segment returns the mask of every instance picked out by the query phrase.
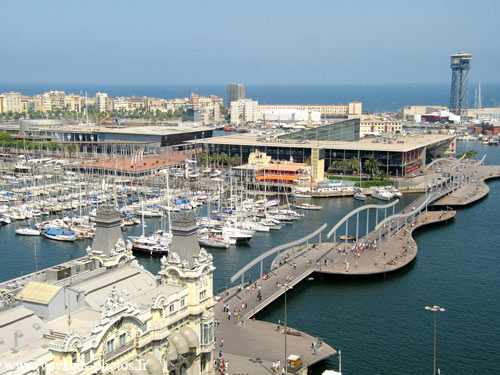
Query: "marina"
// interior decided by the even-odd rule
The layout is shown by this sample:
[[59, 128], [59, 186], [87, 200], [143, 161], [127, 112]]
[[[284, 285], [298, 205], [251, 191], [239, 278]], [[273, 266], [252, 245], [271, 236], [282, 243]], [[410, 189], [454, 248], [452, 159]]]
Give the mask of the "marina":
[[[271, 293], [276, 294], [276, 279], [282, 285], [287, 284], [286, 276], [292, 275], [294, 289], [289, 291], [292, 307], [296, 291], [305, 288], [299, 281], [303, 279], [305, 284], [311, 283], [316, 284], [319, 279], [331, 277], [338, 275], [348, 275], [352, 277], [357, 274], [364, 275], [373, 274], [375, 261], [367, 257], [358, 259], [358, 265], [354, 267], [356, 259], [349, 259], [349, 272], [345, 271], [346, 264], [343, 254], [336, 253], [325, 247], [329, 244], [323, 238], [323, 244], [310, 250], [310, 258], [316, 257], [321, 260], [319, 268], [315, 261], [310, 266], [306, 273], [302, 273], [293, 271], [287, 272], [286, 269], [288, 262], [280, 267], [280, 279], [275, 275], [265, 281], [262, 285], [268, 280], [272, 280], [267, 284], [266, 289]], [[261, 233], [256, 235], [259, 239], [259, 246], [252, 245], [252, 241], [247, 245], [237, 245], [239, 246], [232, 245], [228, 248], [212, 249], [215, 261], [227, 266], [220, 269], [222, 276], [216, 276], [215, 285], [215, 289], [220, 290], [221, 286], [225, 284], [231, 275], [229, 274], [233, 267], [227, 265], [236, 261], [240, 264], [246, 259], [260, 249], [264, 250], [267, 242], [277, 234], [276, 241], [283, 235], [294, 232], [299, 233], [304, 233], [305, 228], [311, 228], [310, 223], [306, 223], [300, 220], [296, 223], [287, 225], [280, 231], [276, 231], [274, 235], [270, 233]], [[377, 260], [377, 264], [380, 268], [378, 272], [385, 274], [392, 269], [398, 269], [409, 263], [416, 257], [417, 251], [412, 249], [416, 245], [413, 239], [407, 233], [401, 235], [395, 234], [392, 236], [395, 240], [397, 246], [392, 245], [388, 248], [394, 249], [394, 253], [388, 250], [385, 257], [381, 257], [381, 250], [377, 252], [378, 256], [383, 258]], [[260, 308], [256, 305], [249, 309], [247, 314], [241, 318], [248, 320], [245, 324], [251, 323], [245, 326], [251, 331], [266, 333], [269, 329], [274, 330], [276, 336], [275, 339], [270, 338], [270, 342], [275, 340], [277, 346], [283, 335], [279, 330], [275, 330], [276, 322], [273, 318], [271, 324], [261, 321], [261, 319], [270, 320], [265, 316], [272, 315], [275, 310], [275, 304], [271, 301], [280, 300], [284, 297], [279, 293], [269, 300], [264, 292], [262, 298], [264, 302]], [[311, 345], [309, 341], [319, 340], [318, 343], [325, 342], [319, 349], [317, 357], [311, 352], [304, 356], [304, 363], [311, 365], [336, 352], [329, 345], [330, 341], [321, 335], [315, 336], [309, 336], [306, 332], [310, 333], [302, 327], [304, 322], [293, 322], [294, 318], [290, 318], [293, 320], [288, 324], [292, 332], [302, 332], [302, 336], [287, 335], [290, 340], [290, 350], [296, 350]], [[336, 205], [338, 204], [346, 208], [350, 205], [362, 206], [362, 202], [357, 202], [351, 199], [347, 201], [350, 198], [336, 198], [326, 201], [321, 199], [323, 210], [307, 210], [306, 216], [315, 214], [320, 215], [322, 211], [332, 213], [332, 204]], [[416, 222], [415, 228], [412, 228], [411, 232], [419, 226], [428, 224], [438, 221], [449, 221], [454, 215], [454, 211], [446, 210], [442, 213], [431, 211], [427, 214], [423, 214], [420, 218], [421, 222]], [[234, 334], [222, 332], [228, 352], [228, 356], [234, 359], [236, 363], [241, 360], [241, 350], [239, 353], [238, 344], [231, 339]], [[461, 187], [449, 196], [451, 197], [455, 194], [462, 199], [466, 198], [467, 202], [471, 199], [476, 200], [486, 195], [480, 194], [475, 188], [470, 191], [463, 192]], [[137, 254], [139, 261], [153, 271], [159, 268], [158, 259]], [[27, 236], [26, 241], [34, 240], [39, 242], [37, 246], [39, 267], [48, 260], [41, 255], [44, 254], [44, 239], [36, 238], [29, 239]], [[78, 249], [82, 250], [85, 245], [85, 241], [78, 241], [68, 245], [73, 247], [70, 251], [66, 250], [64, 257], [78, 257]], [[158, 230], [162, 225], [162, 219], [151, 217], [146, 220], [148, 232]], [[296, 271], [302, 269], [302, 264], [306, 259], [304, 251], [305, 247], [301, 250], [297, 250], [303, 252], [297, 259], [297, 266]], [[139, 234], [141, 230], [140, 226], [130, 227], [125, 229], [125, 234]], [[398, 240], [402, 243], [411, 242], [410, 248], [402, 257], [403, 248], [397, 245]], [[403, 196], [401, 203], [413, 204], [412, 200], [415, 195], [410, 195]], [[356, 235], [352, 232], [353, 228], [351, 227], [348, 236], [350, 240], [356, 240]], [[238, 293], [229, 293], [235, 297], [229, 302], [232, 304], [238, 300]], [[273, 268], [273, 263], [277, 260], [268, 260], [265, 267]], [[55, 255], [62, 249], [51, 249], [51, 256]], [[253, 273], [251, 277], [254, 282], [258, 279], [258, 274]], [[399, 255], [394, 264], [390, 264], [390, 260]], [[10, 227], [1, 228], [2, 235], [6, 235], [5, 230]], [[368, 198], [368, 204], [377, 202], [371, 198]], [[326, 364], [332, 365], [335, 361], [327, 360]], [[256, 314], [258, 318], [255, 322], [251, 318]], [[64, 244], [62, 242], [55, 245], [58, 247]], [[31, 263], [32, 259], [26, 259], [27, 263]], [[235, 347], [231, 353], [230, 347]], [[327, 264], [322, 263], [326, 258]], [[310, 243], [317, 243], [317, 240]], [[308, 280], [313, 277], [313, 281]], [[374, 250], [365, 250], [369, 252]], [[404, 240], [399, 239], [401, 236]], [[262, 310], [265, 305], [266, 309]], [[314, 223], [318, 223], [317, 219]], [[282, 317], [278, 320], [282, 321]], [[222, 325], [220, 329], [224, 329]]]
[[470, 374], [495, 375], [499, 372], [500, 302], [500, 86], [497, 63], [500, 59], [494, 29], [500, 10], [500, 2], [388, 2], [183, 2], [146, 4], [132, 1], [115, 4], [92, 0], [86, 2], [6, 3], [3, 7], [4, 53], [0, 95], [0, 375], [374, 375]]

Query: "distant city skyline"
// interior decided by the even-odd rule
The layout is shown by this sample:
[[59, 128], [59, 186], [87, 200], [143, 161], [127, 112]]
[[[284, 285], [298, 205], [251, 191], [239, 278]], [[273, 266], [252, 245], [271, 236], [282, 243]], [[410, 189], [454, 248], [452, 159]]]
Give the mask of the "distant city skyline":
[[500, 42], [495, 33], [500, 2], [491, 0], [475, 2], [461, 0], [423, 1], [412, 3], [391, 0], [376, 2], [361, 0], [354, 3], [344, 0], [334, 2], [289, 0], [241, 2], [225, 1], [207, 3], [202, 1], [166, 2], [155, 0], [140, 3], [127, 1], [117, 3], [92, 0], [78, 3], [56, 0], [49, 3], [29, 0], [22, 3], [8, 2], [2, 5], [4, 35], [0, 68], [0, 83], [160, 84], [225, 84], [236, 81], [245, 84], [312, 84], [447, 83], [451, 78], [449, 59], [451, 54], [462, 51], [473, 54], [470, 82], [500, 83]]

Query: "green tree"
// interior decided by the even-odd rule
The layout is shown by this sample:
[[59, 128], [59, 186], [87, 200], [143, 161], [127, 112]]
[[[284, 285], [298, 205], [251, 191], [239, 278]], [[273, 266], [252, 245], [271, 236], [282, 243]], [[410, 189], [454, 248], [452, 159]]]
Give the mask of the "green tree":
[[364, 170], [371, 174], [370, 175], [371, 179], [376, 175], [379, 170], [379, 166], [377, 160], [374, 158], [376, 157], [371, 156], [371, 157], [364, 161]]
[[173, 115], [175, 118], [179, 118], [182, 117], [182, 110], [181, 108], [177, 108], [173, 113]]
[[66, 151], [71, 155], [77, 151], [77, 147], [76, 145], [72, 143], [72, 144], [67, 145], [66, 147]]
[[332, 169], [336, 171], [339, 171], [340, 169], [340, 161], [336, 160], [335, 160], [331, 163], [330, 168], [331, 169]]
[[198, 162], [202, 165], [207, 165], [208, 163], [209, 158], [207, 154], [203, 152], [199, 152], [201, 153], [197, 153], [196, 158]]
[[344, 159], [340, 161], [339, 165], [340, 171], [341, 169], [344, 176], [348, 170], [349, 170], [351, 166], [349, 161], [345, 159]]
[[49, 142], [48, 141], [47, 146], [50, 151], [55, 151], [59, 149], [59, 146], [57, 142], [55, 142], [51, 141], [53, 142]]
[[219, 161], [221, 165], [229, 165], [230, 163], [231, 158], [225, 153], [224, 152], [219, 155]]
[[357, 157], [353, 157], [348, 161], [349, 163], [350, 168], [353, 172], [355, 171], [359, 172], [360, 166], [360, 162]]
[[14, 142], [14, 138], [13, 136], [6, 132], [0, 132], [0, 143], [3, 147], [4, 146], [13, 142]]
[[219, 155], [216, 153], [214, 153], [210, 155], [210, 162], [216, 165], [220, 164], [219, 163]]
[[234, 166], [238, 166], [242, 164], [242, 159], [239, 155], [235, 155], [235, 156], [231, 158], [231, 164]]

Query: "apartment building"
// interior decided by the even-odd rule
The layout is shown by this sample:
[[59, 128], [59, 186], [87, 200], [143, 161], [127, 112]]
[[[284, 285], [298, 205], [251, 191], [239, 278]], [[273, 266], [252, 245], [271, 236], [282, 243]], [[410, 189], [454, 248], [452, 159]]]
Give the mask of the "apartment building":
[[4, 93], [2, 96], [2, 103], [1, 107], [2, 111], [0, 112], [9, 112], [18, 113], [22, 112], [22, 106], [21, 101], [22, 97], [20, 93], [18, 92], [10, 92], [8, 93]]
[[257, 114], [258, 102], [250, 99], [239, 99], [231, 102], [231, 124], [239, 124], [251, 122], [255, 122], [258, 118]]

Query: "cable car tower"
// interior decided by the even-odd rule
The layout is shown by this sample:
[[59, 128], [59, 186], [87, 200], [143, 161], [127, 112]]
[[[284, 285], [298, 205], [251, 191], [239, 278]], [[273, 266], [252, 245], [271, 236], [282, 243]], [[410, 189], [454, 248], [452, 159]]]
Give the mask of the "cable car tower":
[[472, 55], [467, 53], [459, 52], [459, 53], [451, 55], [451, 61], [452, 77], [451, 86], [450, 103], [449, 108], [451, 112], [461, 117], [461, 122], [463, 122], [467, 113], [468, 103], [468, 79]]

